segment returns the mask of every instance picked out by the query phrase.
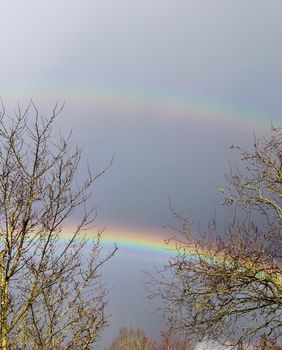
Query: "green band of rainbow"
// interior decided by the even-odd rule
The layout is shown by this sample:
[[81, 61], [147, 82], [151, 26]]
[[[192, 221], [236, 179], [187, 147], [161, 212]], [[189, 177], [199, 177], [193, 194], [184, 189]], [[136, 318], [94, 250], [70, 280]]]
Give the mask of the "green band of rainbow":
[[[174, 240], [165, 240], [160, 232], [155, 230], [139, 230], [127, 228], [125, 229], [114, 229], [105, 231], [102, 236], [102, 245], [111, 248], [116, 244], [118, 247], [121, 253], [137, 255], [147, 258], [160, 260], [164, 263], [168, 262], [168, 258], [176, 256], [180, 252], [187, 259], [201, 261], [213, 265], [219, 265], [237, 273], [247, 271], [256, 282], [267, 282], [271, 283], [280, 289], [282, 286], [282, 276], [278, 271], [271, 273], [271, 269], [260, 265], [254, 264], [250, 261], [239, 262], [233, 260], [229, 257], [224, 255], [223, 253], [200, 248], [195, 245], [178, 245], [178, 250]], [[71, 230], [64, 231], [63, 237], [66, 239], [71, 237]], [[87, 234], [88, 238], [95, 238], [96, 232], [92, 231]]]
[[43, 99], [56, 101], [57, 99], [66, 101], [67, 105], [78, 105], [82, 112], [85, 118], [89, 118], [91, 113], [85, 113], [83, 109], [92, 109], [92, 113], [91, 118], [96, 118], [95, 112], [95, 108], [101, 106], [111, 112], [112, 116], [116, 115], [115, 111], [128, 111], [133, 118], [136, 114], [136, 109], [142, 112], [150, 111], [150, 115], [156, 118], [167, 119], [172, 121], [179, 120], [199, 120], [216, 123], [222, 127], [231, 122], [239, 122], [245, 125], [249, 124], [258, 127], [269, 128], [272, 121], [280, 120], [272, 115], [263, 115], [254, 109], [241, 106], [229, 105], [222, 101], [209, 98], [202, 96], [193, 96], [190, 91], [168, 91], [160, 88], [158, 89], [123, 87], [111, 85], [75, 84], [56, 86], [51, 85], [39, 86], [18, 86], [1, 83], [0, 87], [6, 92], [6, 96], [2, 95], [4, 102], [6, 97], [13, 96], [17, 101], [22, 95], [29, 100], [32, 96], [35, 100], [44, 98]]

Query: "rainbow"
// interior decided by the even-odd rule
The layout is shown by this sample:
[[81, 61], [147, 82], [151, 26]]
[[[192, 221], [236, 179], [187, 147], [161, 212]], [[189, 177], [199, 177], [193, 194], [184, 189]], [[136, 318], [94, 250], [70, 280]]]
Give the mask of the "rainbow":
[[[118, 248], [118, 254], [124, 254], [136, 257], [140, 257], [163, 263], [167, 263], [169, 259], [179, 254], [183, 253], [186, 259], [194, 260], [198, 261], [201, 260], [209, 264], [221, 265], [232, 269], [236, 272], [247, 269], [257, 281], [270, 281], [278, 288], [282, 288], [282, 275], [277, 271], [272, 273], [270, 269], [265, 266], [256, 266], [250, 261], [238, 262], [220, 252], [213, 250], [204, 249], [192, 244], [183, 246], [179, 243], [178, 247], [176, 241], [163, 238], [158, 230], [143, 230], [132, 228], [105, 230], [102, 235], [102, 246], [111, 249], [116, 245]], [[97, 232], [89, 231], [85, 236], [91, 240], [95, 239]], [[71, 230], [67, 230], [62, 234], [65, 239], [71, 237]]]
[[[91, 114], [94, 119], [99, 117], [99, 108], [109, 111], [111, 116], [115, 116], [117, 111], [121, 111], [125, 115], [129, 114], [132, 119], [136, 115], [136, 111], [141, 111], [142, 118], [159, 118], [163, 121], [183, 121], [210, 122], [214, 123], [221, 128], [225, 125], [229, 123], [247, 127], [269, 129], [271, 120], [275, 123], [279, 118], [272, 115], [264, 115], [255, 110], [232, 105], [204, 97], [193, 96], [190, 92], [169, 92], [161, 89], [127, 88], [98, 85], [83, 84], [72, 87], [68, 86], [55, 87], [46, 85], [45, 89], [36, 87], [19, 87], [17, 93], [14, 89], [7, 87], [5, 90], [8, 96], [14, 96], [18, 100], [21, 96], [25, 99], [33, 98], [35, 102], [42, 101], [51, 105], [58, 99], [62, 101], [66, 101], [66, 109], [71, 111], [77, 108], [80, 113], [80, 117], [88, 118]], [[5, 95], [3, 98], [5, 103]]]
[[[159, 231], [151, 229], [142, 229], [144, 230], [127, 227], [125, 228], [107, 228], [102, 234], [101, 245], [107, 249], [111, 249], [116, 245], [120, 254], [131, 254], [133, 251], [135, 255], [154, 259], [167, 258], [172, 255], [176, 254], [175, 246], [167, 241]], [[94, 229], [82, 232], [82, 236], [86, 237], [90, 242], [96, 239], [98, 230], [92, 230]], [[67, 240], [71, 238], [74, 231], [70, 226], [61, 232], [61, 240]]]
[[164, 120], [185, 120], [198, 119], [209, 122], [210, 121], [218, 123], [222, 127], [222, 123], [231, 122], [241, 122], [263, 127], [267, 126], [269, 129], [269, 122], [276, 118], [263, 115], [250, 109], [231, 106], [218, 101], [206, 98], [197, 97], [187, 93], [180, 92], [174, 93], [157, 90], [132, 90], [121, 89], [117, 90], [106, 87], [87, 89], [83, 95], [75, 94], [74, 98], [84, 103], [88, 103], [91, 105], [103, 105], [109, 108], [128, 110], [131, 112], [138, 110], [149, 111], [152, 118], [152, 111], [155, 112], [154, 117]]

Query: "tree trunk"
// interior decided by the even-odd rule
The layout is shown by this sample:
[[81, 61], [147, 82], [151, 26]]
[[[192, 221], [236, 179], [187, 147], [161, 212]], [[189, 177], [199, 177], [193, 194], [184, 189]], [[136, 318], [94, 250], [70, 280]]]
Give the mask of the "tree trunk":
[[1, 341], [1, 350], [7, 350], [8, 330], [7, 318], [8, 314], [8, 286], [9, 288], [8, 282], [5, 277], [4, 270], [2, 266], [1, 271], [1, 321], [1, 335], [0, 333]]

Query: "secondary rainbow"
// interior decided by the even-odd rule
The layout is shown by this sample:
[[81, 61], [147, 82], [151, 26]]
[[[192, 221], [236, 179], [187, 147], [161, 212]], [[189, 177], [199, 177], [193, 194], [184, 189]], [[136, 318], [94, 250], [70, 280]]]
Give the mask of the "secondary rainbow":
[[[113, 85], [104, 85], [78, 84], [78, 85], [34, 87], [18, 86], [16, 90], [12, 87], [6, 86], [5, 90], [8, 97], [14, 96], [20, 103], [22, 97], [25, 101], [32, 97], [36, 103], [41, 101], [51, 103], [57, 100], [66, 101], [66, 109], [72, 110], [77, 106], [80, 113], [80, 118], [99, 118], [99, 109], [102, 106], [106, 110], [114, 117], [117, 111], [124, 112], [125, 117], [128, 113], [132, 119], [136, 116], [136, 109], [142, 112], [142, 117], [146, 118], [146, 111], [149, 117], [159, 118], [163, 121], [191, 120], [199, 122], [213, 122], [221, 128], [229, 123], [239, 126], [248, 126], [258, 128], [269, 129], [271, 120], [275, 123], [279, 118], [269, 114], [265, 115], [252, 108], [229, 104], [223, 101], [194, 95], [189, 91], [166, 90], [162, 88], [152, 89], [148, 88], [115, 86]], [[5, 96], [1, 96], [5, 101]], [[91, 111], [89, 114], [89, 107]], [[96, 114], [96, 107], [98, 110]]]

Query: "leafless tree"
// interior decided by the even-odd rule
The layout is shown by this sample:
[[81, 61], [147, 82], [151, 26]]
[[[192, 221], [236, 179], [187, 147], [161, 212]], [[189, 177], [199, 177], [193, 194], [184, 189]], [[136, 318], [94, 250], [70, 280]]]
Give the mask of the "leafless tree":
[[209, 233], [197, 232], [190, 219], [173, 212], [179, 223], [173, 236], [177, 252], [157, 275], [153, 276], [149, 284], [151, 291], [151, 297], [160, 297], [163, 302], [163, 309], [172, 330], [183, 334], [193, 341], [215, 341], [235, 349], [248, 349], [261, 338], [260, 348], [268, 349], [280, 339], [282, 330], [282, 215], [282, 128], [273, 128], [271, 138], [255, 139], [253, 151], [239, 148], [246, 168], [241, 171], [235, 170], [227, 177], [229, 188], [220, 190], [225, 193], [227, 209], [226, 224], [223, 230], [218, 228], [215, 220], [211, 220]]
[[[86, 203], [89, 198], [89, 187], [102, 172], [93, 177], [90, 172], [88, 177], [80, 185], [76, 176], [81, 155], [81, 149], [71, 147], [71, 133], [66, 137], [55, 135], [53, 126], [56, 118], [61, 109], [57, 103], [50, 118], [41, 116], [32, 101], [24, 112], [19, 107], [14, 117], [9, 117], [4, 108], [0, 114], [0, 292], [0, 350], [24, 349], [77, 350], [90, 349], [107, 323], [105, 312], [106, 296], [107, 292], [100, 278], [102, 265], [112, 256], [113, 252], [102, 257], [100, 253], [101, 249], [101, 231], [92, 242], [87, 240], [84, 232], [95, 218], [95, 212], [91, 209], [87, 209]], [[85, 207], [83, 217], [68, 238], [62, 239], [64, 225], [81, 206]]]
[[122, 327], [119, 331], [117, 336], [115, 337], [111, 343], [105, 350], [193, 350], [194, 348], [182, 338], [179, 338], [169, 331], [161, 331], [161, 338], [158, 342], [154, 340], [149, 336], [146, 333], [142, 328], [131, 328]]
[[263, 338], [260, 338], [251, 348], [251, 350], [266, 350], [264, 349], [271, 350], [282, 350], [282, 347], [281, 342], [276, 343], [274, 344], [269, 342]]
[[161, 335], [160, 340], [157, 344], [157, 346], [156, 350], [194, 350], [194, 346], [191, 345], [183, 336], [175, 334], [175, 333], [170, 330], [164, 330], [166, 331], [161, 331]]
[[131, 328], [122, 327], [118, 332], [118, 334], [113, 340], [110, 345], [105, 348], [105, 350], [156, 350], [156, 342], [151, 339], [142, 328], [137, 328], [129, 327]]
[[281, 167], [282, 159], [282, 128], [272, 128], [271, 138], [255, 139], [252, 152], [235, 145], [231, 147], [239, 150], [243, 160], [247, 165], [244, 172], [238, 170], [232, 171], [230, 175], [226, 177], [230, 185], [226, 199], [226, 204], [238, 203], [245, 208], [255, 210], [262, 214], [265, 214], [281, 223], [282, 217], [281, 197], [282, 195], [282, 171]]

